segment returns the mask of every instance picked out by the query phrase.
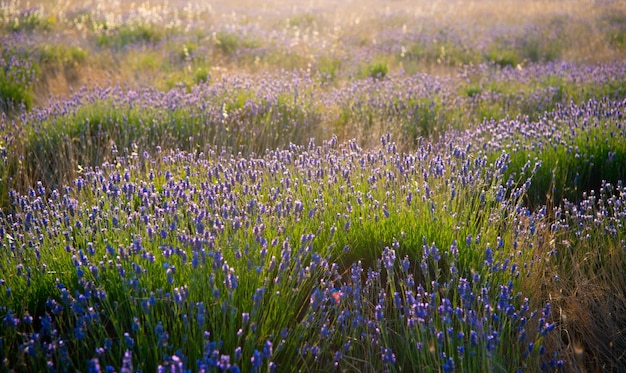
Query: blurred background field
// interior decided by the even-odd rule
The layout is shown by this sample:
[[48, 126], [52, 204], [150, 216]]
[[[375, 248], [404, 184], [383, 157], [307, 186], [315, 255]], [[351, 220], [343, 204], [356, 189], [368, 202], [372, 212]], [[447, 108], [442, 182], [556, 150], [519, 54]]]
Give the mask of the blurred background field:
[[255, 73], [298, 69], [337, 85], [367, 76], [423, 73], [454, 76], [460, 66], [486, 64], [521, 67], [540, 62], [605, 63], [623, 60], [626, 47], [624, 19], [626, 8], [622, 2], [572, 1], [530, 1], [521, 6], [515, 1], [439, 1], [305, 2], [265, 2], [261, 5], [241, 2], [213, 2], [202, 4], [179, 2], [113, 2], [29, 1], [3, 2], [1, 18], [4, 35], [4, 60], [25, 54], [29, 57], [24, 66], [25, 104], [42, 103], [52, 95], [67, 95], [70, 89], [87, 86], [120, 84], [131, 88], [154, 87], [165, 91], [181, 83], [188, 87], [209, 80], [217, 81], [234, 73]]

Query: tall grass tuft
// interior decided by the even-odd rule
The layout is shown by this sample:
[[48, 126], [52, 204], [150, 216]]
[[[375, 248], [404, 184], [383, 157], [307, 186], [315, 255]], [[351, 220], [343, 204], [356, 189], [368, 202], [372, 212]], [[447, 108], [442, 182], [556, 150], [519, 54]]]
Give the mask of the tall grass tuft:
[[163, 39], [164, 35], [163, 30], [152, 24], [140, 22], [141, 23], [126, 23], [114, 28], [104, 28], [97, 40], [98, 46], [116, 49], [123, 49], [133, 44], [148, 45], [152, 45], [157, 43]]
[[583, 193], [578, 203], [568, 201], [550, 211], [543, 211], [552, 218], [545, 220], [535, 242], [535, 256], [538, 260], [530, 276], [525, 279], [523, 287], [539, 292], [541, 298], [550, 298], [553, 310], [550, 319], [556, 326], [557, 332], [545, 341], [555, 348], [572, 364], [572, 368], [595, 370], [619, 370], [624, 368], [623, 352], [626, 347], [626, 340], [621, 332], [626, 324], [624, 313], [626, 309], [626, 297], [624, 293], [626, 278], [623, 272], [626, 259], [622, 224], [622, 201], [624, 192], [621, 180], [618, 184], [604, 183], [597, 189]]

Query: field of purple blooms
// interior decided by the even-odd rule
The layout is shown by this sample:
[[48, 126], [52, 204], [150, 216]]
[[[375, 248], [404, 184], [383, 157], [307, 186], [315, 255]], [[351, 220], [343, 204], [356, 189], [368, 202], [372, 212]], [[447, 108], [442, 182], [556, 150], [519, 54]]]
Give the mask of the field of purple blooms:
[[154, 1], [140, 4], [60, 1], [0, 1], [0, 371], [31, 372], [384, 372], [567, 372], [624, 371], [626, 367], [626, 4], [610, 1], [583, 2], [499, 1], [393, 1], [294, 3], [274, 0], [265, 5], [218, 0], [209, 4]]

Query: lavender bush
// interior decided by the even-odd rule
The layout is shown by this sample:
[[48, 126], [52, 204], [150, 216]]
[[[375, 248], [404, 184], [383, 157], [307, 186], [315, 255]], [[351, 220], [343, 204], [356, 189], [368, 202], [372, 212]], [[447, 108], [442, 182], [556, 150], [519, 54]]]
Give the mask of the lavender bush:
[[[452, 154], [426, 143], [416, 154], [397, 154], [396, 145], [383, 138], [384, 147], [377, 151], [363, 151], [354, 142], [338, 144], [337, 140], [268, 153], [264, 158], [238, 158], [213, 152], [203, 154], [169, 152], [128, 156], [86, 172], [61, 193], [54, 190], [49, 197], [41, 184], [28, 195], [10, 194], [18, 212], [6, 217], [3, 244], [9, 253], [3, 285], [4, 324], [3, 343], [7, 350], [20, 353], [4, 356], [9, 366], [86, 369], [86, 365], [123, 369], [122, 353], [135, 357], [132, 367], [143, 370], [176, 364], [196, 370], [315, 369], [336, 365], [339, 369], [383, 370], [418, 364], [435, 369], [486, 369], [491, 366], [509, 369], [564, 363], [533, 353], [533, 342], [540, 350], [544, 334], [554, 328], [547, 318], [531, 310], [528, 298], [519, 291], [520, 277], [531, 258], [524, 253], [525, 239], [515, 212], [524, 210], [520, 204], [524, 189], [508, 189], [517, 199], [500, 199], [502, 171], [506, 160], [490, 167], [451, 142]], [[510, 224], [512, 233], [501, 230]]]

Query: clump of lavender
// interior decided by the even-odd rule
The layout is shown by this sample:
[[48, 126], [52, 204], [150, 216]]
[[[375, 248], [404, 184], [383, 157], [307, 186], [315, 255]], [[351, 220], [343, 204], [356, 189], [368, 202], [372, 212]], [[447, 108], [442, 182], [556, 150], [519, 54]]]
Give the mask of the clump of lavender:
[[36, 55], [33, 54], [33, 48], [23, 35], [12, 35], [12, 37], [3, 37], [0, 47], [0, 112], [9, 113], [20, 112], [24, 110], [29, 110], [33, 104], [33, 86], [37, 80], [37, 72]]
[[534, 313], [520, 288], [521, 271], [531, 254], [526, 249], [525, 214], [533, 214], [521, 206], [525, 189], [501, 184], [506, 155], [490, 165], [460, 138], [440, 143], [424, 142], [417, 152], [402, 154], [386, 135], [380, 148], [366, 151], [354, 141], [339, 143], [337, 139], [268, 152], [262, 157], [236, 157], [210, 149], [206, 154], [169, 151], [118, 156], [113, 162], [83, 171], [82, 175], [60, 190], [47, 190], [41, 183], [27, 194], [10, 193], [14, 213], [3, 216], [2, 237], [6, 265], [0, 298], [4, 308], [3, 341], [9, 365], [28, 359], [30, 366], [76, 369], [111, 367], [117, 369], [265, 370], [336, 366], [341, 369], [392, 370], [404, 366], [477, 370], [497, 365], [513, 369], [543, 364], [545, 354], [525, 354], [527, 342], [541, 345], [541, 337], [554, 329]]

